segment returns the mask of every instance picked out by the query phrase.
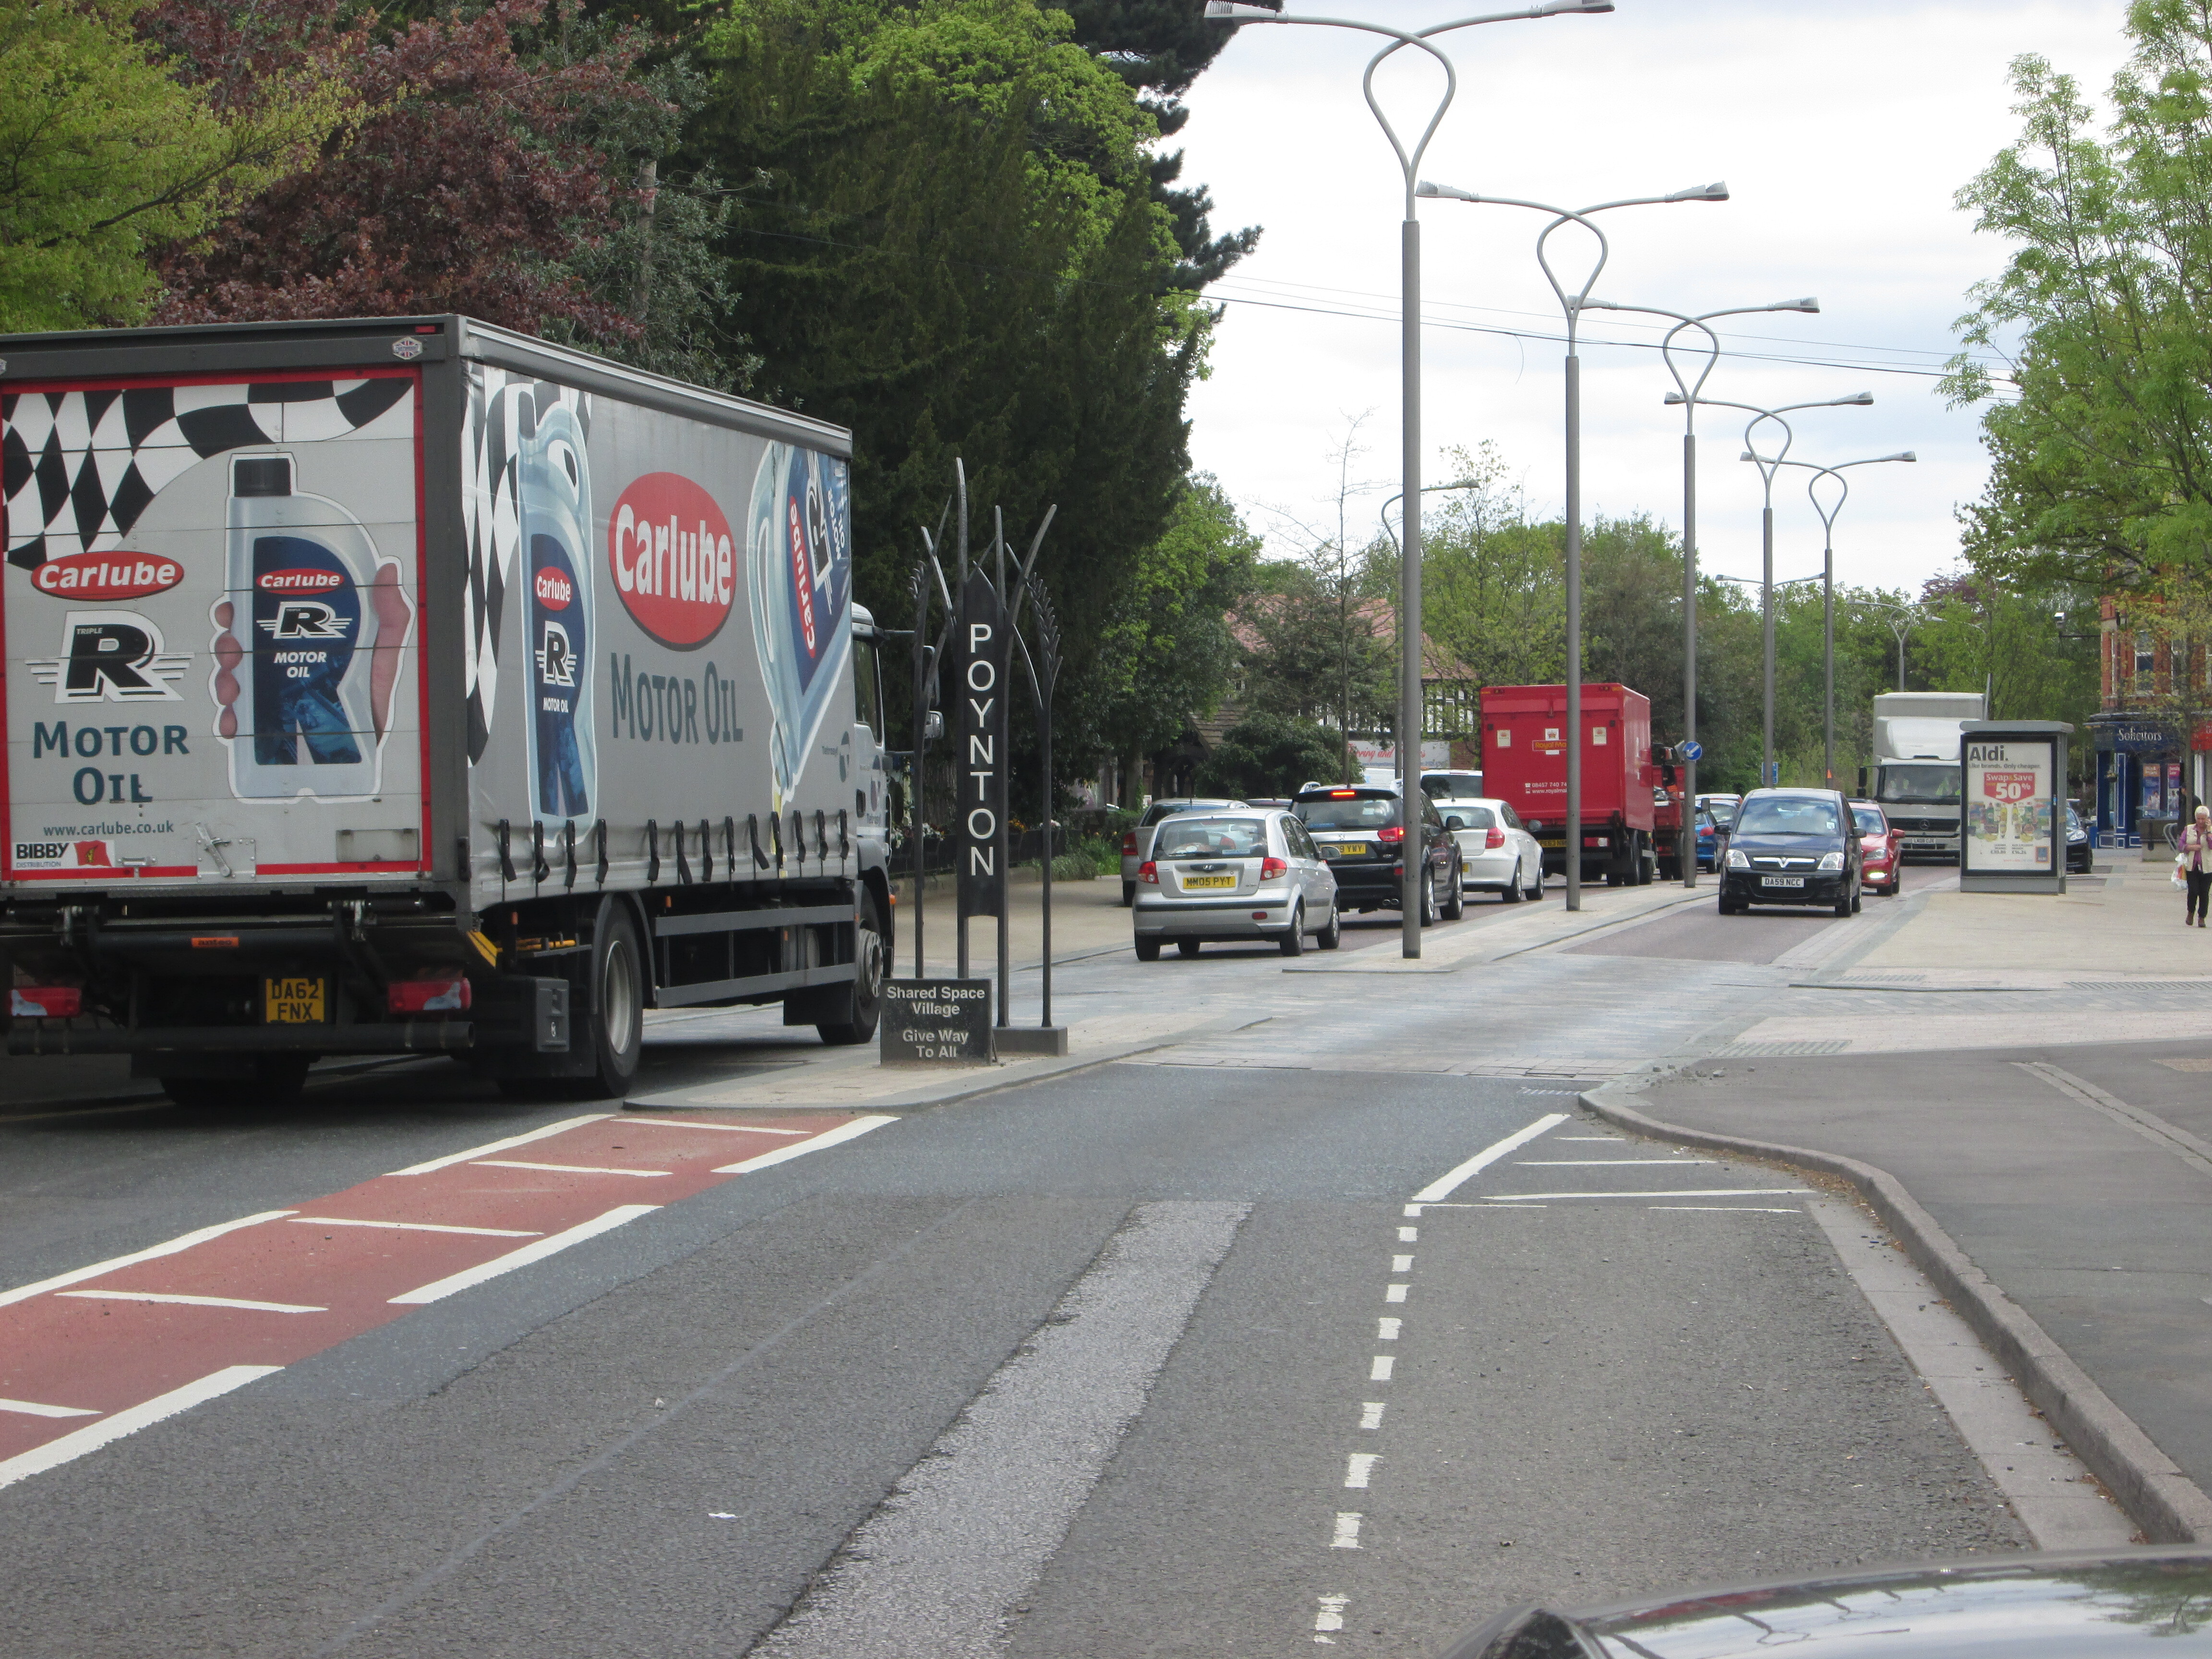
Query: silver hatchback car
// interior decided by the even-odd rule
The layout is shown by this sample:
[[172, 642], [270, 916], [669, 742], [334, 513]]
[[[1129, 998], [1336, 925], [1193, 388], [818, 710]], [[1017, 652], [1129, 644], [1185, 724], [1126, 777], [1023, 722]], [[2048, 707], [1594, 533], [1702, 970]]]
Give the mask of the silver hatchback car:
[[1309, 935], [1323, 950], [1336, 950], [1341, 936], [1334, 877], [1297, 818], [1289, 811], [1244, 810], [1179, 812], [1159, 823], [1150, 856], [1139, 866], [1133, 911], [1134, 948], [1139, 961], [1157, 961], [1165, 943], [1172, 939], [1183, 956], [1196, 956], [1204, 942], [1275, 942], [1284, 956], [1302, 955]]
[[1152, 842], [1159, 824], [1170, 817], [1182, 812], [1223, 808], [1245, 808], [1249, 803], [1241, 799], [1195, 798], [1170, 798], [1153, 800], [1146, 809], [1134, 827], [1123, 834], [1121, 849], [1122, 904], [1133, 905], [1139, 885], [1139, 870], [1144, 861], [1152, 857]]

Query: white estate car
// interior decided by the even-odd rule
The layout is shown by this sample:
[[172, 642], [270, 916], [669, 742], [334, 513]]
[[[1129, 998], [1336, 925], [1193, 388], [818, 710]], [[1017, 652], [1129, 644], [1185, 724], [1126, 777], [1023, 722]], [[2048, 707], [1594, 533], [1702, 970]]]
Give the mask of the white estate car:
[[1522, 824], [1510, 805], [1501, 799], [1485, 798], [1438, 799], [1433, 803], [1460, 847], [1462, 885], [1466, 890], [1498, 892], [1507, 903], [1540, 896], [1543, 878], [1542, 848]]

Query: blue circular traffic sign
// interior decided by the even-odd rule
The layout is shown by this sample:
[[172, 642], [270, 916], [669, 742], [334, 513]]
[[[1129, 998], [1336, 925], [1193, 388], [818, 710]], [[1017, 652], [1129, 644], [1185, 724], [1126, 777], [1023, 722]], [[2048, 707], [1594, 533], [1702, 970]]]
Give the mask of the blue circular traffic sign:
[[1677, 755], [1686, 762], [1693, 763], [1702, 758], [1703, 751], [1702, 745], [1693, 738], [1677, 744]]

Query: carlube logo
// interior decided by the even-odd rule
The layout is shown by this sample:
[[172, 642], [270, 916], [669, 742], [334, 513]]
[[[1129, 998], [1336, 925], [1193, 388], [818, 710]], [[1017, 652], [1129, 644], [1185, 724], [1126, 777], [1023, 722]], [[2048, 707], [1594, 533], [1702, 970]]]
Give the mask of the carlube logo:
[[30, 571], [32, 584], [43, 593], [71, 599], [114, 600], [143, 597], [173, 587], [183, 579], [183, 566], [174, 559], [124, 551], [100, 553], [81, 553], [53, 558]]
[[787, 526], [795, 605], [795, 617], [810, 658], [819, 649], [808, 551], [808, 536], [797, 499], [787, 501]]
[[737, 591], [736, 553], [726, 517], [711, 495], [689, 478], [668, 471], [642, 475], [629, 485], [609, 519], [609, 566], [622, 603], [641, 628], [657, 641], [678, 649], [694, 649], [711, 641], [727, 621]]
[[332, 591], [346, 585], [346, 578], [337, 571], [308, 568], [288, 568], [264, 572], [256, 578], [256, 586], [264, 592], [284, 594], [317, 593]]
[[562, 571], [545, 566], [536, 572], [534, 581], [536, 597], [542, 606], [551, 611], [562, 611], [568, 608], [574, 599], [574, 586]]

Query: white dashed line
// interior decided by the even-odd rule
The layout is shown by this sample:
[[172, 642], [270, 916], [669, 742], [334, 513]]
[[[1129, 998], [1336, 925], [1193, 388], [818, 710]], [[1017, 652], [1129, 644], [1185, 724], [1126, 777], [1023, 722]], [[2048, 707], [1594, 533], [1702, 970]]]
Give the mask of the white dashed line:
[[1550, 1113], [1481, 1151], [1413, 1194], [1411, 1202], [1417, 1204], [1434, 1202], [1448, 1198], [1461, 1185], [1484, 1169], [1569, 1119], [1565, 1113]]
[[1391, 1355], [1378, 1355], [1372, 1358], [1369, 1380], [1387, 1382], [1392, 1379], [1395, 1359]]
[[393, 1305], [417, 1305], [434, 1302], [554, 1255], [568, 1248], [654, 1211], [659, 1206], [626, 1205], [471, 1268], [389, 1299]]
[[410, 1176], [431, 1173], [460, 1164], [481, 1160], [489, 1154], [503, 1152], [562, 1133], [570, 1129], [604, 1120], [615, 1115], [607, 1113], [594, 1113], [562, 1120], [532, 1131], [453, 1153], [390, 1173], [397, 1176]]
[[1399, 1242], [1409, 1243], [1417, 1242], [1419, 1230], [1415, 1227], [1401, 1226], [1398, 1229]]
[[665, 1177], [673, 1173], [668, 1170], [599, 1166], [584, 1166], [500, 1159], [479, 1159], [472, 1161], [475, 1165], [482, 1167], [495, 1167], [537, 1171], [654, 1177]]
[[388, 1220], [376, 1220], [307, 1216], [293, 1216], [289, 1220], [302, 1224], [425, 1231], [438, 1233], [523, 1238], [542, 1237], [538, 1231]]
[[184, 1294], [131, 1292], [126, 1291], [95, 1290], [88, 1291], [65, 1291], [58, 1293], [62, 1297], [229, 1309], [295, 1315], [327, 1312], [327, 1308], [252, 1300]]
[[1717, 1189], [1663, 1189], [1611, 1192], [1597, 1191], [1571, 1191], [1499, 1195], [1499, 1202], [1511, 1207], [1520, 1207], [1527, 1200], [1639, 1199], [1680, 1197], [1763, 1196], [1802, 1194], [1810, 1190], [1800, 1188], [1723, 1188]]
[[1407, 1273], [1413, 1269], [1413, 1255], [1394, 1255], [1391, 1272], [1396, 1273]]
[[[1323, 1595], [1317, 1598], [1318, 1607], [1313, 1627], [1316, 1632], [1335, 1632], [1344, 1629], [1344, 1613], [1350, 1597], [1341, 1595]], [[1328, 1637], [1317, 1634], [1316, 1640], [1328, 1644], [1332, 1639]]]
[[1720, 1160], [1689, 1158], [1609, 1158], [1605, 1159], [1541, 1160], [1516, 1160], [1516, 1167], [1576, 1167], [1681, 1166], [1717, 1164]]
[[1801, 1215], [1806, 1213], [1802, 1208], [1795, 1206], [1779, 1207], [1741, 1206], [1737, 1205], [1723, 1206], [1650, 1205], [1647, 1208], [1656, 1211], [1711, 1212], [1776, 1213]]
[[1385, 1408], [1384, 1401], [1363, 1401], [1361, 1419], [1358, 1426], [1363, 1430], [1379, 1430]]
[[1348, 1454], [1346, 1474], [1342, 1485], [1348, 1489], [1364, 1489], [1369, 1486], [1370, 1475], [1375, 1464], [1379, 1461], [1379, 1454], [1367, 1453]]
[[686, 1130], [703, 1130], [799, 1138], [806, 1138], [816, 1132], [799, 1131], [701, 1121], [686, 1121], [629, 1115], [625, 1114], [621, 1120], [623, 1123], [673, 1127]]
[[0, 1411], [52, 1419], [62, 1419], [101, 1415], [100, 1412], [88, 1408], [76, 1408], [0, 1398]]
[[1359, 1549], [1358, 1537], [1363, 1514], [1359, 1512], [1337, 1512], [1330, 1547], [1346, 1549]]
[[236, 1231], [292, 1215], [291, 1210], [278, 1210], [256, 1214], [196, 1230], [161, 1243], [114, 1258], [73, 1269], [51, 1278], [0, 1292], [0, 1306], [7, 1306], [70, 1285], [85, 1282], [118, 1269], [180, 1253], [201, 1243]]
[[1393, 1283], [1386, 1285], [1386, 1303], [1402, 1304], [1407, 1299], [1409, 1286], [1403, 1283]]
[[1383, 1316], [1378, 1318], [1377, 1340], [1387, 1341], [1398, 1340], [1403, 1322], [1396, 1317]]
[[746, 1174], [772, 1167], [781, 1163], [843, 1143], [898, 1120], [890, 1115], [866, 1115], [793, 1146], [779, 1148], [730, 1165], [718, 1167], [713, 1173], [726, 1175]]

